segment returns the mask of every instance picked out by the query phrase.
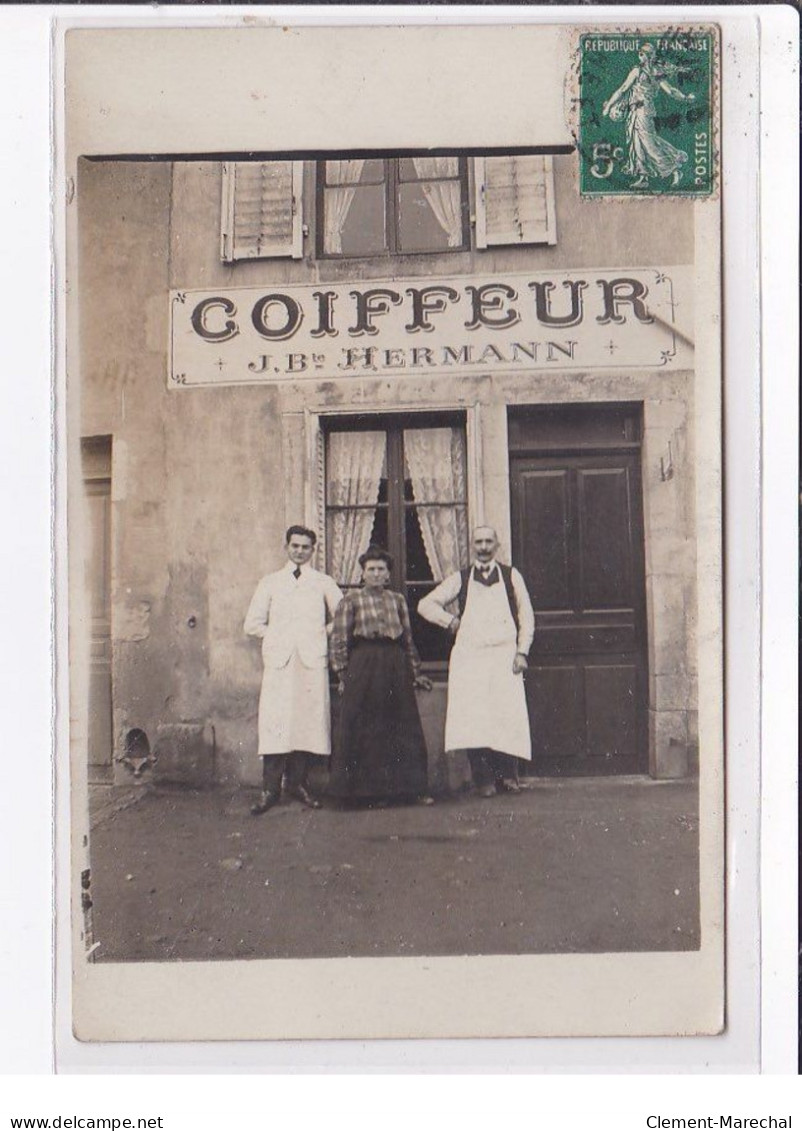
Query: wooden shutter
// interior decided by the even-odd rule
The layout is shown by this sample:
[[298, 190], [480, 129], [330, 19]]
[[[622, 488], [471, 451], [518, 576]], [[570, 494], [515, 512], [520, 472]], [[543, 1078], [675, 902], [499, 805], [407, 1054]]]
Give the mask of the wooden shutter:
[[556, 244], [556, 234], [552, 157], [535, 155], [475, 158], [475, 174], [476, 248], [505, 245], [538, 244]]
[[226, 262], [248, 259], [282, 257], [301, 258], [303, 254], [302, 203], [303, 162], [273, 161], [269, 162], [232, 162], [223, 164], [222, 220], [221, 227], [221, 258]]

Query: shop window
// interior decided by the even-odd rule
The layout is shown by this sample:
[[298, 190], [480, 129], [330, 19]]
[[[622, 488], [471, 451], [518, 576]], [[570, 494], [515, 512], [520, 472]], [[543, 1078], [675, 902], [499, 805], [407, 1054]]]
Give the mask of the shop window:
[[416, 644], [424, 661], [437, 662], [448, 658], [449, 636], [421, 619], [415, 610], [422, 597], [447, 575], [469, 564], [466, 434], [463, 420], [452, 418], [420, 418], [409, 415], [401, 420], [361, 418], [358, 426], [341, 420], [332, 425], [325, 435], [326, 569], [344, 590], [359, 587], [361, 574], [358, 558], [374, 542], [387, 548], [395, 561], [390, 585], [407, 596]]
[[423, 157], [325, 161], [318, 164], [318, 251], [325, 256], [368, 256], [386, 254], [440, 252], [464, 249], [469, 246], [467, 206], [467, 163], [461, 157]]
[[556, 229], [552, 158], [547, 156], [530, 155], [475, 158], [474, 171], [476, 230], [476, 246], [480, 249], [494, 246], [556, 243]]
[[230, 162], [223, 165], [221, 244], [221, 259], [229, 263], [241, 260], [284, 257], [297, 259], [303, 256], [302, 200], [303, 162], [269, 161], [265, 162]]

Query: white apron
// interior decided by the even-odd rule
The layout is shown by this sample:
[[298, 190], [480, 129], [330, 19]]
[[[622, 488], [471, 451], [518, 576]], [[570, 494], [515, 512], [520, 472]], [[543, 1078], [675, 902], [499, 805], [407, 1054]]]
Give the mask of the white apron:
[[465, 608], [450, 659], [445, 739], [445, 750], [453, 750], [486, 747], [527, 761], [531, 760], [531, 738], [523, 675], [513, 675], [512, 667], [517, 648], [517, 634], [503, 580], [487, 587], [470, 578]]
[[259, 702], [258, 727], [258, 755], [287, 753], [296, 750], [322, 755], [329, 755], [331, 751], [330, 734], [330, 697], [328, 667], [306, 667], [295, 650], [286, 665], [279, 667], [265, 666]]
[[342, 595], [332, 579], [307, 567], [303, 567], [300, 579], [296, 580], [289, 562], [285, 568], [261, 579], [249, 607], [244, 626], [246, 634], [260, 636], [264, 669], [259, 702], [258, 723], [258, 755], [280, 754], [298, 750], [324, 755], [330, 755], [330, 698], [327, 653], [327, 617], [333, 616]]

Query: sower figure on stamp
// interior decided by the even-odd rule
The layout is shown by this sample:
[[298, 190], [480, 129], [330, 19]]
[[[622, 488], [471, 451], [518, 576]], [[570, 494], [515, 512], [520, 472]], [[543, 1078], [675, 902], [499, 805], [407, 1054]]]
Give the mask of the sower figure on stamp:
[[[534, 613], [523, 579], [517, 570], [497, 562], [498, 539], [494, 528], [482, 525], [473, 532], [473, 567], [450, 575], [418, 604], [418, 613], [427, 620], [451, 632], [456, 637], [450, 658], [445, 739], [445, 750], [467, 749], [473, 780], [481, 796], [488, 797], [499, 791], [518, 792], [517, 759], [531, 761], [531, 738], [523, 678], [528, 665], [527, 656], [534, 637]], [[458, 601], [456, 615], [447, 610]]]
[[616, 121], [626, 114], [629, 159], [623, 170], [637, 178], [630, 186], [634, 188], [647, 188], [650, 178], [658, 176], [664, 178], [671, 176], [671, 186], [677, 186], [681, 180], [683, 166], [688, 160], [688, 153], [677, 148], [658, 134], [656, 126], [656, 97], [661, 91], [677, 102], [694, 102], [694, 93], [684, 93], [667, 81], [666, 74], [679, 69], [670, 64], [657, 62], [653, 44], [642, 43], [638, 51], [638, 64], [631, 69], [626, 79], [603, 105], [602, 113]]
[[291, 526], [286, 533], [287, 564], [280, 570], [261, 578], [245, 618], [245, 633], [261, 638], [264, 670], [259, 703], [258, 728], [258, 751], [263, 763], [263, 789], [258, 803], [250, 810], [255, 816], [263, 813], [279, 802], [283, 776], [286, 792], [311, 808], [319, 808], [319, 803], [307, 790], [309, 755], [331, 755], [331, 737], [327, 626], [343, 596], [333, 579], [309, 566], [316, 542], [315, 532], [301, 526]]

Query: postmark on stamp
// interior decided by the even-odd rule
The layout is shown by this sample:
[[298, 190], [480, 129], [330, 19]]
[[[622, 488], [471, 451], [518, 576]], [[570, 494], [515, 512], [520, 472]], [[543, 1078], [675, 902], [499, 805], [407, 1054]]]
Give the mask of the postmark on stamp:
[[715, 188], [715, 162], [713, 105], [716, 37], [713, 27], [696, 30], [667, 30], [642, 34], [638, 31], [586, 33], [579, 37], [579, 84], [578, 147], [580, 162], [580, 190], [583, 196], [657, 195], [710, 196]]

